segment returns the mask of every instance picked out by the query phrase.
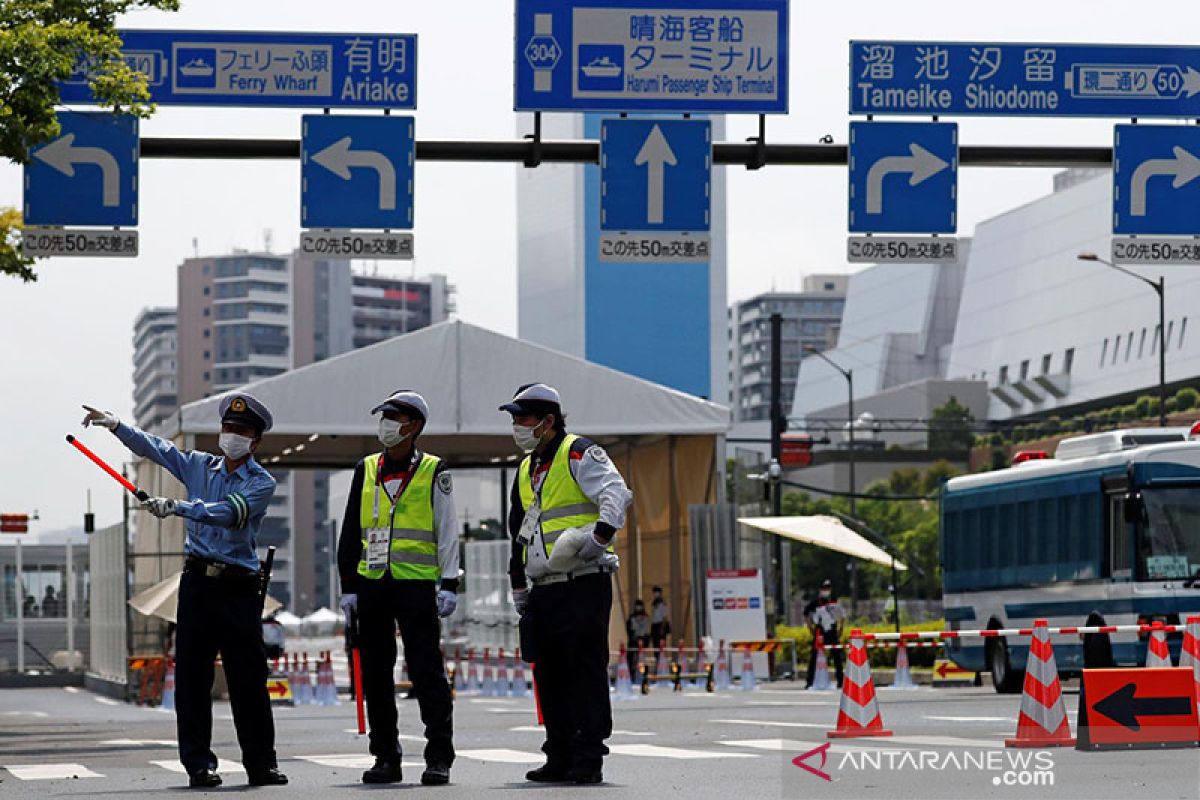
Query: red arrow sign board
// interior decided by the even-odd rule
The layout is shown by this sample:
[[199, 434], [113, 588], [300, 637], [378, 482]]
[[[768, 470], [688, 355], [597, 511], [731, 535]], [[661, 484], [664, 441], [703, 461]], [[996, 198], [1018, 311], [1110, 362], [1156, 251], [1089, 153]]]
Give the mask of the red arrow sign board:
[[1105, 669], [1084, 669], [1079, 705], [1077, 750], [1142, 749], [1168, 747], [1194, 747], [1200, 744], [1200, 729], [1192, 668]]
[[275, 701], [280, 701], [293, 699], [289, 680], [284, 678], [282, 679], [268, 679], [266, 685], [269, 697]]
[[945, 679], [949, 677], [959, 677], [973, 675], [973, 672], [960, 667], [947, 660], [940, 659], [935, 662], [934, 673], [941, 679]]

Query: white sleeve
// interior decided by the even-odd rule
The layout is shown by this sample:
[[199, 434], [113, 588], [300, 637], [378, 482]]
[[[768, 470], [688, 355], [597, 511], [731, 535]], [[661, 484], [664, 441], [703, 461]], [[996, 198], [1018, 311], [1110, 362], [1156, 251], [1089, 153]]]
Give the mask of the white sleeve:
[[459, 528], [452, 491], [452, 480], [449, 472], [443, 471], [437, 476], [433, 493], [433, 507], [435, 531], [437, 536], [439, 569], [442, 579], [459, 580]]
[[610, 525], [617, 531], [625, 525], [627, 507], [632, 501], [633, 497], [624, 480], [603, 449], [597, 445], [593, 445], [586, 450], [581, 458], [570, 460], [572, 474], [584, 494], [598, 506], [600, 520]]

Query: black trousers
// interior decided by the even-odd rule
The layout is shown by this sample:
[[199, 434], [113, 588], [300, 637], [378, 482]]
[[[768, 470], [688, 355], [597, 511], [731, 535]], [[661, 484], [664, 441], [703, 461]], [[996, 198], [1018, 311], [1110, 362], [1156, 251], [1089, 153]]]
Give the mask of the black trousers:
[[[843, 683], [843, 649], [826, 649], [828, 660], [834, 663], [836, 674], [836, 685], [840, 688]], [[811, 687], [814, 681], [816, 666], [817, 651], [814, 646], [811, 650], [807, 670], [807, 681], [806, 688]], [[826, 643], [836, 643], [836, 634], [831, 633], [825, 640]]]
[[417, 698], [427, 742], [424, 752], [425, 763], [453, 764], [455, 755], [453, 745], [453, 703], [440, 644], [440, 627], [436, 604], [436, 587], [433, 581], [399, 580], [386, 576], [378, 580], [361, 580], [358, 594], [359, 645], [361, 650], [363, 688], [369, 723], [370, 753], [378, 758], [398, 762], [401, 753], [393, 669], [397, 658], [396, 629], [398, 624], [410, 678]]
[[552, 768], [598, 769], [609, 751], [604, 742], [612, 733], [612, 721], [608, 677], [608, 625], [612, 602], [611, 574], [599, 573], [564, 582], [534, 587], [531, 591], [527, 613], [531, 614], [537, 654], [533, 672], [546, 730], [546, 740], [542, 747]]
[[215, 657], [220, 654], [229, 691], [232, 714], [245, 768], [250, 772], [276, 766], [273, 717], [266, 685], [268, 673], [263, 641], [257, 576], [209, 577], [186, 569], [180, 583], [176, 637], [176, 713], [180, 760], [189, 774], [218, 766], [211, 748], [212, 718], [212, 692]]

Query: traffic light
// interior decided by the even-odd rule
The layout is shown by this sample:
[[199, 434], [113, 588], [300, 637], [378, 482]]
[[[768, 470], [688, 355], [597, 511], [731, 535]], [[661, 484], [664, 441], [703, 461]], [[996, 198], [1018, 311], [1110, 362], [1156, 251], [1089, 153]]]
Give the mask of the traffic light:
[[84, 532], [89, 534], [94, 532], [95, 528], [94, 524], [95, 520], [94, 513], [89, 511], [84, 513]]
[[812, 453], [813, 439], [811, 435], [799, 433], [785, 433], [781, 436], [780, 459], [781, 465], [791, 467], [809, 466], [812, 462]]
[[24, 533], [28, 531], [29, 514], [0, 514], [0, 532], [9, 533]]

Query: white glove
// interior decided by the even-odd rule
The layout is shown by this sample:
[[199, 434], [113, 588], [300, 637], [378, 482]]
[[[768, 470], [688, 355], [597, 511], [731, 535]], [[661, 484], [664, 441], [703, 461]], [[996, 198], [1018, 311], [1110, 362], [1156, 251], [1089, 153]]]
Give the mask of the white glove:
[[120, 423], [119, 418], [110, 412], [106, 411], [102, 411], [86, 405], [82, 405], [87, 412], [82, 422], [83, 427], [94, 425], [106, 428], [111, 431], [114, 431]]
[[174, 499], [158, 497], [152, 497], [143, 502], [143, 508], [156, 517], [160, 519], [175, 515], [176, 503]]
[[445, 590], [440, 590], [436, 596], [438, 616], [444, 618], [453, 614], [457, 605], [457, 596], [456, 592]]
[[346, 626], [349, 627], [352, 625], [351, 619], [352, 615], [357, 614], [357, 594], [352, 593], [342, 595], [339, 601], [339, 606], [345, 619]]
[[527, 608], [529, 600], [529, 590], [527, 589], [513, 589], [512, 592], [514, 606], [519, 615], [523, 615]]
[[598, 540], [594, 534], [590, 534], [587, 539], [582, 544], [578, 552], [578, 557], [586, 562], [591, 562], [603, 556], [606, 552], [609, 545]]
[[562, 532], [555, 542], [547, 563], [552, 571], [562, 573], [571, 572], [583, 566], [584, 562], [580, 552], [582, 547], [592, 539], [591, 527], [569, 528]]

